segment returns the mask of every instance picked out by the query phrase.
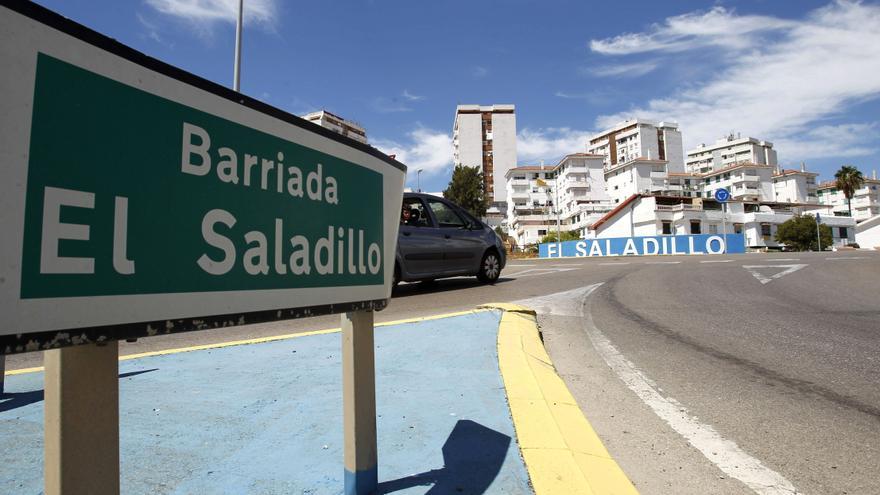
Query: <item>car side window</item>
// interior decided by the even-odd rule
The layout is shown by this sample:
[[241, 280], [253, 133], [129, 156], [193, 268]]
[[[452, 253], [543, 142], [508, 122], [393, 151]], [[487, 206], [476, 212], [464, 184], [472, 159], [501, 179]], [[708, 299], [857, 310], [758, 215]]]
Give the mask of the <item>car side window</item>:
[[428, 200], [429, 205], [438, 223], [440, 228], [463, 228], [467, 226], [467, 222], [455, 211], [443, 202], [434, 200]]
[[431, 221], [423, 203], [419, 198], [404, 198], [402, 205], [400, 223], [404, 225], [415, 227], [427, 227], [431, 226]]

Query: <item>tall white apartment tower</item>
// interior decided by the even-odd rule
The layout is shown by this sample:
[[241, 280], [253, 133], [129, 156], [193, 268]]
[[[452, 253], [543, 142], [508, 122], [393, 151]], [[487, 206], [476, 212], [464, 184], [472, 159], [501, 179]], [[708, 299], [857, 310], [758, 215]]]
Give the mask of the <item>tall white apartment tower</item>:
[[613, 127], [591, 137], [587, 143], [587, 153], [601, 155], [605, 157], [604, 163], [606, 170], [637, 159], [666, 161], [668, 172], [684, 172], [684, 157], [681, 133], [678, 128], [678, 124], [673, 122], [656, 122], [640, 119], [634, 119], [619, 123]]
[[453, 131], [453, 157], [455, 166], [467, 166], [479, 168], [484, 175], [484, 190], [494, 206], [499, 207], [501, 211], [506, 211], [500, 206], [507, 201], [506, 181], [505, 176], [508, 171], [516, 166], [516, 118], [514, 105], [493, 105], [489, 106], [471, 105], [457, 105]]

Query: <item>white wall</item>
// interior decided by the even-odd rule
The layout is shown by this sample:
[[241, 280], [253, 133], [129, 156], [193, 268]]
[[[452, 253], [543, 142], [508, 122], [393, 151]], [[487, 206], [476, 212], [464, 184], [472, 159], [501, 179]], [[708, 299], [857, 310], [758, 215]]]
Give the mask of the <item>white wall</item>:
[[458, 151], [459, 155], [458, 160], [461, 165], [482, 169], [482, 129], [481, 116], [478, 112], [473, 114], [458, 114]]

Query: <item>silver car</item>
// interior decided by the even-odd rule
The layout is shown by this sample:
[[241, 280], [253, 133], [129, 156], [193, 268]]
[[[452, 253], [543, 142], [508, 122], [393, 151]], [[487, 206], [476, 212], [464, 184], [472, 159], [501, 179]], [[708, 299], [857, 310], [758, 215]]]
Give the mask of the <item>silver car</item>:
[[405, 193], [402, 206], [394, 275], [394, 285], [401, 281], [424, 281], [447, 277], [475, 275], [482, 282], [493, 283], [498, 279], [506, 261], [506, 254], [502, 241], [492, 229], [455, 204], [442, 198], [422, 193]]

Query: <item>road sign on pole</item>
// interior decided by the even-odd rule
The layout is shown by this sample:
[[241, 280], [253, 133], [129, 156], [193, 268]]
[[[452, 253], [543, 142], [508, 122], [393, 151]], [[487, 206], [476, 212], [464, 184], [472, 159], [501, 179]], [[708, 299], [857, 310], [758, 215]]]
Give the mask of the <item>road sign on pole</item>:
[[34, 4], [18, 2], [0, 8], [0, 56], [5, 70], [0, 78], [0, 162], [4, 163], [0, 183], [0, 259], [7, 260], [0, 269], [0, 313], [6, 318], [0, 330], [0, 353], [9, 354], [100, 341], [348, 311], [381, 309], [389, 299], [405, 167], [381, 152], [144, 55]]
[[728, 253], [727, 252], [727, 243], [726, 220], [725, 216], [726, 208], [726, 203], [730, 198], [730, 194], [728, 190], [724, 188], [721, 188], [714, 191], [714, 197], [718, 202], [722, 204], [722, 234], [724, 241], [724, 254]]

